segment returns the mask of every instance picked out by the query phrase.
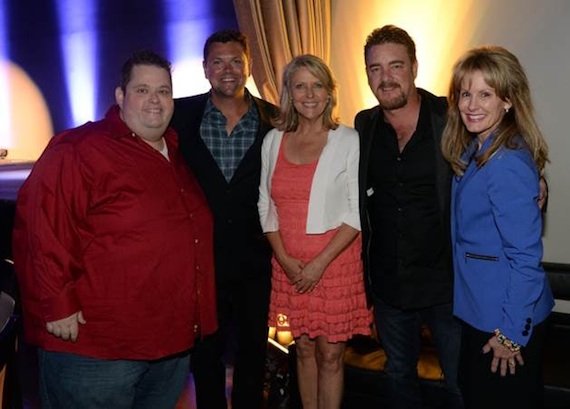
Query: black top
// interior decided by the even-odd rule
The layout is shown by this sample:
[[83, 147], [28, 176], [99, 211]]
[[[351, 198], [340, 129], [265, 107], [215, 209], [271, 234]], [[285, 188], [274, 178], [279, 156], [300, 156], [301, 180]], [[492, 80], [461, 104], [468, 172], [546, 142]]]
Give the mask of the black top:
[[385, 122], [380, 107], [360, 112], [356, 117], [355, 125], [361, 136], [360, 187], [360, 199], [363, 239], [363, 247], [367, 289], [388, 304], [404, 309], [422, 308], [452, 301], [452, 286], [451, 249], [449, 225], [450, 208], [451, 170], [441, 153], [440, 142], [445, 122], [447, 108], [445, 98], [438, 97], [419, 89], [422, 100], [416, 131], [402, 152], [399, 153], [395, 131]]
[[443, 228], [438, 212], [437, 193], [435, 183], [435, 159], [434, 154], [435, 144], [431, 129], [429, 114], [425, 101], [421, 107], [417, 129], [401, 153], [398, 147], [397, 136], [392, 126], [383, 121], [378, 121], [376, 135], [373, 139], [370, 154], [373, 159], [368, 169], [368, 185], [374, 192], [368, 199], [368, 212], [370, 216], [370, 224], [375, 234], [370, 241], [370, 260], [375, 270], [382, 274], [372, 274], [371, 279], [374, 292], [389, 304], [399, 304], [405, 302], [408, 294], [407, 287], [414, 284], [414, 277], [406, 273], [411, 267], [428, 268], [447, 268], [448, 255]]

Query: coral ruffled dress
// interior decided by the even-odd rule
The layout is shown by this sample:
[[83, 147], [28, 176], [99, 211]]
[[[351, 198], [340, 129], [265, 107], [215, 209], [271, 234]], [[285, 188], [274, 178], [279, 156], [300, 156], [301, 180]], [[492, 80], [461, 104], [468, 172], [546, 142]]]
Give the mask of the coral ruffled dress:
[[[299, 294], [290, 283], [284, 271], [274, 257], [272, 261], [272, 287], [269, 318], [269, 326], [276, 326], [278, 315], [283, 313], [287, 316], [292, 334], [295, 339], [305, 333], [311, 338], [324, 335], [329, 342], [345, 341], [355, 334], [370, 334], [371, 315], [366, 304], [361, 256], [361, 238], [359, 234], [356, 239], [328, 266], [316, 288], [310, 293]], [[301, 165], [293, 164], [286, 159], [283, 151], [284, 137], [279, 153], [271, 184], [272, 188], [271, 195], [277, 209], [280, 233], [285, 249], [289, 255], [307, 262], [321, 252], [335, 234], [337, 229], [321, 234], [306, 234], [306, 224], [311, 185], [317, 162]]]

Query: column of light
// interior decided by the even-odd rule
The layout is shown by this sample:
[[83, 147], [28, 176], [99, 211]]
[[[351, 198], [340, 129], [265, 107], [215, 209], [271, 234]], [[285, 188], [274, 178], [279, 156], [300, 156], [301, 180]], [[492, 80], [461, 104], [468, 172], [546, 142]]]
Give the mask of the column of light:
[[212, 31], [211, 19], [205, 17], [211, 15], [211, 4], [207, 1], [202, 1], [190, 3], [186, 1], [171, 1], [165, 3], [166, 22], [165, 26], [169, 56], [173, 66], [173, 88], [175, 97], [185, 96], [207, 91], [210, 87], [204, 76], [202, 66], [203, 55], [202, 54], [203, 44]]
[[9, 66], [7, 39], [8, 29], [6, 16], [7, 0], [0, 0], [0, 148], [10, 148], [12, 143], [11, 136], [11, 120], [10, 97], [11, 88], [8, 80]]
[[96, 63], [95, 59], [97, 48], [96, 21], [93, 17], [96, 13], [94, 0], [57, 0], [57, 7], [61, 39], [60, 44], [63, 57], [68, 97], [70, 102], [72, 114], [70, 126], [76, 126], [90, 120], [96, 119], [95, 102], [97, 97], [96, 76]]

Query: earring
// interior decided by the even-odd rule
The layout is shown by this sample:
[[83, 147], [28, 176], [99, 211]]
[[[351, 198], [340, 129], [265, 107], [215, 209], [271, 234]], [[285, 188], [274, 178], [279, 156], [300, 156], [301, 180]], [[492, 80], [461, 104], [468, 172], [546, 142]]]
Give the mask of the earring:
[[509, 109], [507, 106], [505, 109], [505, 113], [506, 115], [509, 111]]

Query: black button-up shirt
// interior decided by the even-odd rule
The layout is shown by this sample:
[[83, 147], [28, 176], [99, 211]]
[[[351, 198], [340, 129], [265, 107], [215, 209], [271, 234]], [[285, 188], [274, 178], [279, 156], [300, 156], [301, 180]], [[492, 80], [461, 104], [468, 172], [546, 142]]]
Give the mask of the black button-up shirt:
[[399, 151], [396, 132], [387, 122], [379, 121], [372, 144], [368, 172], [368, 181], [374, 192], [369, 198], [368, 207], [373, 234], [370, 245], [370, 262], [373, 267], [372, 282], [374, 290], [385, 302], [397, 306], [413, 304], [413, 300], [406, 300], [407, 294], [406, 287], [412, 285], [421, 285], [421, 271], [428, 271], [433, 268], [446, 268], [448, 264], [448, 253], [437, 200], [436, 181], [435, 143], [432, 134], [429, 113], [424, 104], [422, 104], [416, 130], [402, 152]]

